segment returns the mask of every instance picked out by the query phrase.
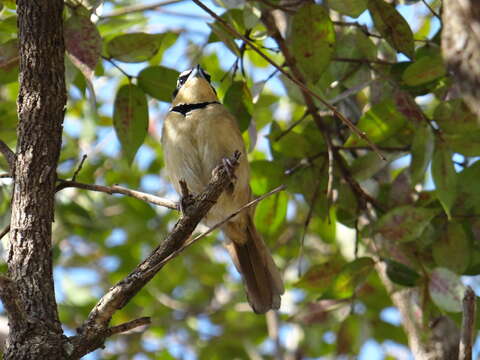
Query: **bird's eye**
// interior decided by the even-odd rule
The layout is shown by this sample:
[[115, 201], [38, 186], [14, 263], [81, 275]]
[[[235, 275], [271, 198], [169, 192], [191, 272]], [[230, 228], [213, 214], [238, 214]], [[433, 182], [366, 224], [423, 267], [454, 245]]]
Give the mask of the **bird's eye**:
[[179, 87], [183, 85], [186, 81], [188, 78], [189, 74], [185, 75], [183, 75], [178, 78], [178, 84], [177, 86]]

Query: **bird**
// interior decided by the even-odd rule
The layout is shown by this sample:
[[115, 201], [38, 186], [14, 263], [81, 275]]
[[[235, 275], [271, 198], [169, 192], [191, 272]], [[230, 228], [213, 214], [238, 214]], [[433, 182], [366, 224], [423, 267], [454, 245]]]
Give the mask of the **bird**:
[[[198, 65], [192, 68], [183, 72], [179, 75], [171, 106], [164, 120], [161, 139], [166, 171], [176, 191], [181, 194], [180, 180], [185, 181], [190, 191], [197, 193], [202, 192], [208, 183], [214, 168], [238, 151], [242, 154], [232, 180], [232, 184], [224, 191], [215, 204], [201, 222], [210, 227], [218, 223], [254, 198], [249, 185], [250, 173], [244, 142], [236, 119], [219, 100], [215, 89], [211, 83], [211, 75]], [[225, 245], [237, 270], [242, 276], [248, 302], [255, 313], [262, 314], [272, 309], [279, 309], [284, 288], [282, 277], [268, 248], [254, 225], [254, 208], [247, 208], [221, 227], [226, 239]]]

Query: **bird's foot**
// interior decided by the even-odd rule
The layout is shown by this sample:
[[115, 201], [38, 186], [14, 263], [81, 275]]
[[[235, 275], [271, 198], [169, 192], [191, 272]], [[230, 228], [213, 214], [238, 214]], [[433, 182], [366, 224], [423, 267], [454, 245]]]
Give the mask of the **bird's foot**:
[[226, 157], [222, 159], [222, 163], [226, 170], [232, 181], [236, 179], [236, 175], [235, 175], [234, 171], [238, 164], [238, 161], [240, 157], [241, 154], [239, 150], [235, 151], [232, 157], [230, 158]]
[[195, 195], [191, 194], [185, 181], [186, 180], [180, 180], [179, 183], [180, 183], [181, 191], [181, 198], [179, 202], [179, 209], [183, 215], [184, 214], [185, 214], [188, 208], [189, 207], [194, 204], [195, 200]]

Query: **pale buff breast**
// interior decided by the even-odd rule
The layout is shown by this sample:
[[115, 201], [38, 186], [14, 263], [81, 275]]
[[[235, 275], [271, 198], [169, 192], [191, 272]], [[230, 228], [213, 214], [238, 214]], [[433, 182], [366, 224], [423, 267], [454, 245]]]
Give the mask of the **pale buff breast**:
[[236, 178], [233, 193], [223, 193], [216, 205], [212, 208], [204, 222], [210, 226], [220, 221], [251, 199], [249, 184], [249, 171], [247, 157], [244, 144], [240, 132], [233, 116], [221, 104], [212, 104], [203, 109], [194, 110], [184, 115], [172, 111], [165, 120], [162, 136], [162, 142], [166, 167], [167, 171], [176, 190], [180, 193], [179, 180], [185, 179], [190, 190], [195, 194], [203, 191], [211, 176], [212, 170], [221, 163], [223, 158], [231, 156], [237, 150], [241, 152], [240, 164], [235, 172]]

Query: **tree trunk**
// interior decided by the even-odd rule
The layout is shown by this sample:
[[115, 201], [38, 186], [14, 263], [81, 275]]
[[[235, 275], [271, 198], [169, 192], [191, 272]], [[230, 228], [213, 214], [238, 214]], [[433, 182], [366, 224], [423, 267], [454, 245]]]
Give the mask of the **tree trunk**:
[[18, 313], [8, 313], [10, 330], [4, 359], [67, 359], [66, 343], [58, 316], [55, 298], [52, 271], [51, 227], [54, 214], [54, 199], [57, 163], [59, 158], [66, 93], [64, 74], [64, 49], [62, 15], [63, 0], [40, 1], [18, 0], [17, 5], [19, 34], [20, 72], [19, 78], [20, 88], [18, 99], [18, 140], [15, 165], [13, 170], [14, 182], [10, 239], [10, 245], [8, 253], [8, 273], [16, 292]]
[[442, 19], [443, 23], [442, 38], [442, 53], [449, 70], [453, 73], [457, 85], [463, 98], [472, 111], [478, 116], [480, 116], [480, 13], [480, 2], [477, 0], [445, 0], [443, 4], [443, 10]]

